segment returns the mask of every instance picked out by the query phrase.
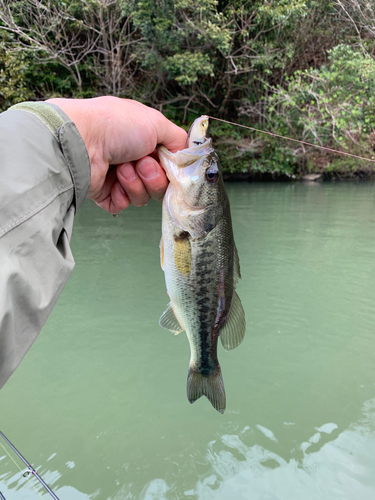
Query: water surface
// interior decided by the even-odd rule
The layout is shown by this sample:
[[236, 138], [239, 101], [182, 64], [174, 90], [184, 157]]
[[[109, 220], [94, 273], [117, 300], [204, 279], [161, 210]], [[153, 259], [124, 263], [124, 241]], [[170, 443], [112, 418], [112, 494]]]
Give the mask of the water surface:
[[[247, 332], [243, 344], [229, 353], [218, 347], [227, 396], [227, 408], [224, 417], [215, 411], [204, 397], [191, 406], [186, 399], [186, 381], [190, 350], [185, 333], [175, 336], [158, 326], [158, 320], [168, 302], [159, 256], [161, 205], [155, 202], [141, 209], [131, 208], [115, 219], [87, 200], [76, 217], [72, 246], [77, 266], [47, 324], [19, 368], [0, 392], [0, 427], [52, 487], [61, 500], [186, 499], [303, 500], [375, 499], [375, 185], [371, 183], [309, 184], [228, 184], [235, 233], [243, 278], [237, 288], [247, 316]], [[50, 498], [33, 478], [25, 479], [19, 471], [20, 461], [0, 447], [0, 490], [8, 500]]]

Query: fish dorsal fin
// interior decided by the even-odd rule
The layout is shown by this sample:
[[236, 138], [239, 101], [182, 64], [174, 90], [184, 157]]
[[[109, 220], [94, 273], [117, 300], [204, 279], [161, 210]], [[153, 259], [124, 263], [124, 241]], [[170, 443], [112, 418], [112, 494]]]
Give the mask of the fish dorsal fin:
[[233, 275], [234, 281], [234, 285], [236, 285], [241, 278], [241, 274], [240, 267], [238, 251], [237, 250], [236, 245], [234, 245], [234, 254], [233, 252], [234, 268]]
[[220, 331], [220, 338], [223, 346], [226, 351], [236, 348], [242, 341], [244, 337], [246, 328], [244, 311], [238, 294], [234, 292], [230, 313], [228, 318], [224, 326]]
[[163, 235], [161, 238], [159, 248], [160, 246], [160, 262], [162, 270], [164, 271], [164, 246]]
[[161, 327], [171, 331], [172, 332], [176, 335], [183, 331], [183, 329], [180, 325], [174, 313], [171, 303], [169, 303], [169, 305], [160, 318], [159, 323]]

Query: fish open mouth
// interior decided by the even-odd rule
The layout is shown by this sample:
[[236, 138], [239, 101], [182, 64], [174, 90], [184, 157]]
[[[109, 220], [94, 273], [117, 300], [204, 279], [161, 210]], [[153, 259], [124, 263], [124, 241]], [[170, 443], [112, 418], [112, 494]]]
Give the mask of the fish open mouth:
[[209, 123], [209, 118], [207, 115], [203, 115], [195, 120], [190, 128], [186, 142], [185, 148], [188, 148], [201, 145], [206, 142], [208, 137]]

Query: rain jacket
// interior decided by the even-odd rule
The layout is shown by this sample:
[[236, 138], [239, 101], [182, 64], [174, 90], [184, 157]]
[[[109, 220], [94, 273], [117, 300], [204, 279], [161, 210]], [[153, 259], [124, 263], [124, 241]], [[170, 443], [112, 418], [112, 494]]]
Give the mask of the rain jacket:
[[40, 102], [18, 104], [0, 115], [0, 389], [16, 368], [40, 332], [68, 279], [74, 266], [74, 260], [69, 245], [75, 212], [87, 195], [90, 183], [90, 162], [84, 142], [75, 125], [61, 109], [54, 105]]

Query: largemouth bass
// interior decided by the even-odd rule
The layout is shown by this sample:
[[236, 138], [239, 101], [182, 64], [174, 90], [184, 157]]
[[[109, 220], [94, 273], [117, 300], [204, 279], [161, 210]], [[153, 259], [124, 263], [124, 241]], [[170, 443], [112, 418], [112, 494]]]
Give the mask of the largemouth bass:
[[161, 266], [164, 271], [170, 303], [160, 319], [159, 325], [177, 334], [185, 330], [192, 350], [187, 382], [187, 397], [191, 404], [203, 395], [207, 397], [215, 409], [223, 414], [226, 407], [226, 396], [220, 367], [217, 355], [217, 345], [219, 336], [226, 351], [232, 349], [242, 342], [245, 332], [245, 317], [241, 302], [235, 290], [237, 282], [241, 276], [238, 254], [234, 242], [229, 203], [218, 158], [207, 135], [208, 117], [202, 116], [192, 124], [185, 149], [173, 154], [161, 145], [158, 150], [160, 160], [170, 182], [163, 201], [161, 253]]

